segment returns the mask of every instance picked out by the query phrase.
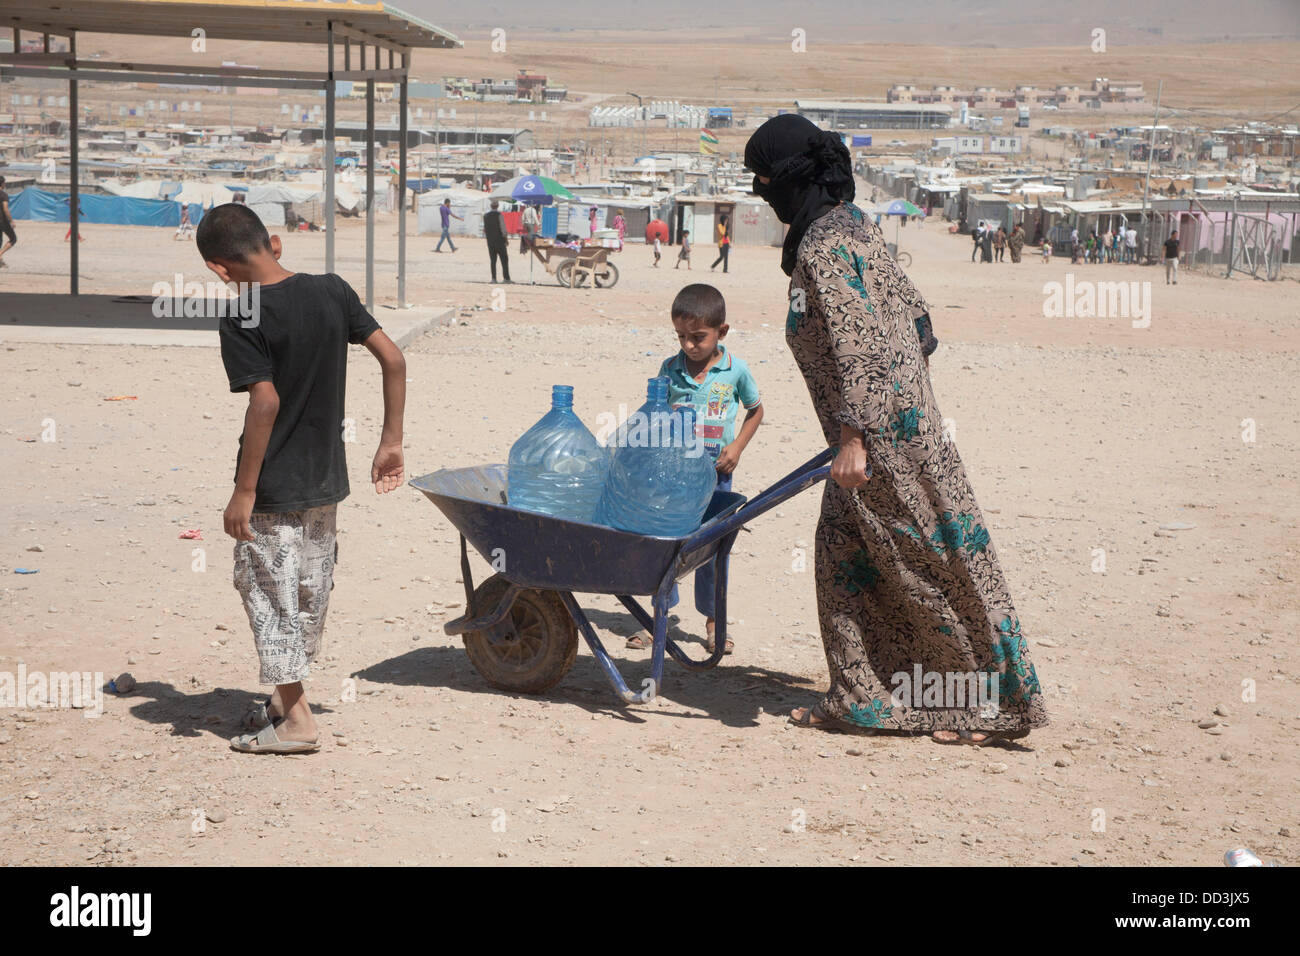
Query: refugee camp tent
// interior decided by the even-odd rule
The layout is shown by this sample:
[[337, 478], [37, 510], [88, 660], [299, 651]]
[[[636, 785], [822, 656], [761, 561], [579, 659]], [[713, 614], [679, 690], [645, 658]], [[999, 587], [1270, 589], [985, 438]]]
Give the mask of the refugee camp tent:
[[[175, 227], [179, 224], [181, 215], [179, 203], [167, 200], [108, 195], [82, 194], [79, 201], [82, 212], [81, 221], [89, 223]], [[10, 209], [14, 219], [49, 222], [70, 222], [69, 194], [46, 191], [33, 186], [25, 189], [10, 200]]]

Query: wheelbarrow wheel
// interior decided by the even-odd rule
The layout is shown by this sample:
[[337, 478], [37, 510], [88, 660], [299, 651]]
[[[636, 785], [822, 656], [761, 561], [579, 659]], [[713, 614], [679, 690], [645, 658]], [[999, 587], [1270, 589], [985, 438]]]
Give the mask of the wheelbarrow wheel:
[[[493, 640], [487, 631], [468, 632], [462, 636], [467, 654], [473, 666], [491, 687], [528, 694], [540, 694], [555, 686], [574, 665], [579, 642], [577, 628], [558, 594], [552, 591], [526, 589], [518, 594], [506, 620], [513, 624], [513, 633]], [[495, 575], [474, 590], [475, 609], [485, 614], [497, 606], [509, 585], [503, 576]]]
[[617, 283], [619, 276], [619, 272], [616, 266], [611, 262], [607, 262], [597, 266], [594, 275], [595, 285], [600, 288], [611, 288]]
[[562, 263], [557, 268], [556, 273], [557, 281], [563, 286], [567, 287], [571, 286], [572, 282], [574, 266], [574, 260], [570, 259]]

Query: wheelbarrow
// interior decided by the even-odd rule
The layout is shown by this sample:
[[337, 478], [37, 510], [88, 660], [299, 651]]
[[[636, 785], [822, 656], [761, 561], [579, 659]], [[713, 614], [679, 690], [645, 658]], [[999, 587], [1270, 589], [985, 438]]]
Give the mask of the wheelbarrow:
[[[495, 688], [531, 694], [542, 694], [560, 681], [575, 663], [579, 630], [617, 695], [626, 703], [647, 703], [661, 690], [666, 653], [688, 670], [708, 670], [720, 663], [726, 647], [727, 558], [740, 528], [755, 518], [828, 477], [834, 450], [829, 448], [751, 499], [733, 492], [716, 491], [698, 530], [683, 538], [647, 536], [513, 508], [506, 504], [506, 465], [493, 465], [437, 471], [409, 482], [426, 495], [459, 531], [462, 575], [466, 596], [466, 614], [444, 624], [446, 634], [461, 635], [473, 667]], [[613, 594], [653, 637], [651, 675], [638, 691], [630, 689], [574, 596], [575, 592]], [[694, 660], [668, 634], [669, 599], [675, 581], [718, 557], [715, 589], [716, 629], [713, 653], [703, 660]], [[473, 585], [466, 541], [497, 571], [477, 588]], [[634, 596], [651, 596], [651, 614]]]

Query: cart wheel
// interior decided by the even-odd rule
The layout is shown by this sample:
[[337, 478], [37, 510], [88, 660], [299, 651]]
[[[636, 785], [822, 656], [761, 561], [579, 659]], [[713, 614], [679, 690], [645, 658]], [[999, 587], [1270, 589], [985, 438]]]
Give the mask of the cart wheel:
[[[577, 628], [557, 592], [528, 589], [519, 593], [508, 615], [515, 632], [494, 644], [486, 631], [468, 632], [462, 636], [467, 654], [472, 664], [490, 686], [500, 689], [531, 694], [541, 694], [559, 682], [575, 663], [578, 646]], [[495, 575], [478, 587], [474, 593], [475, 609], [485, 614], [497, 605], [509, 585], [503, 576]]]
[[598, 288], [611, 288], [617, 283], [619, 276], [619, 272], [616, 266], [611, 262], [606, 261], [602, 266], [597, 268], [594, 274], [595, 283]]
[[571, 287], [574, 265], [574, 260], [570, 259], [562, 263], [557, 267], [556, 274], [557, 280], [562, 286]]
[[906, 252], [900, 252], [896, 258], [897, 263], [903, 268], [910, 268], [912, 261], [910, 254]]

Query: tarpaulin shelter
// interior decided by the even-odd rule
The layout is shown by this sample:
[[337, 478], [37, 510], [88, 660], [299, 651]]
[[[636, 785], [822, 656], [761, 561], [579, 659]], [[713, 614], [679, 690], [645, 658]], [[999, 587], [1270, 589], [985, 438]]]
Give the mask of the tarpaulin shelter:
[[[366, 84], [366, 209], [373, 209], [375, 157], [375, 83], [393, 83], [397, 86], [399, 117], [399, 195], [405, 192], [409, 71], [412, 51], [418, 48], [457, 48], [464, 45], [454, 35], [381, 2], [313, 0], [225, 0], [218, 2], [187, 0], [3, 0], [4, 24], [13, 31], [13, 53], [0, 53], [0, 77], [19, 76], [68, 82], [70, 117], [71, 221], [74, 232], [79, 218], [80, 180], [79, 87], [80, 81], [133, 82], [232, 88], [302, 89], [324, 92], [324, 167], [332, 171], [335, 157], [335, 99], [338, 81], [360, 81]], [[327, 59], [323, 70], [118, 62], [77, 56], [77, 40], [79, 33], [192, 38], [195, 25], [201, 25], [206, 39], [324, 45]], [[326, 270], [333, 271], [335, 247], [333, 177], [325, 177]], [[366, 305], [373, 308], [374, 280], [374, 216], [366, 216]], [[400, 203], [398, 227], [398, 301], [405, 303], [405, 203]], [[79, 243], [70, 243], [70, 292], [78, 294]], [[43, 35], [43, 52], [23, 51], [23, 32]], [[50, 52], [50, 36], [67, 37], [66, 52]]]
[[[126, 196], [87, 194], [77, 198], [82, 212], [81, 221], [106, 224], [173, 227], [178, 226], [181, 218], [181, 204], [170, 200], [138, 198]], [[69, 193], [50, 192], [34, 187], [28, 187], [11, 200], [10, 209], [15, 219], [48, 222], [70, 222], [71, 202]]]

